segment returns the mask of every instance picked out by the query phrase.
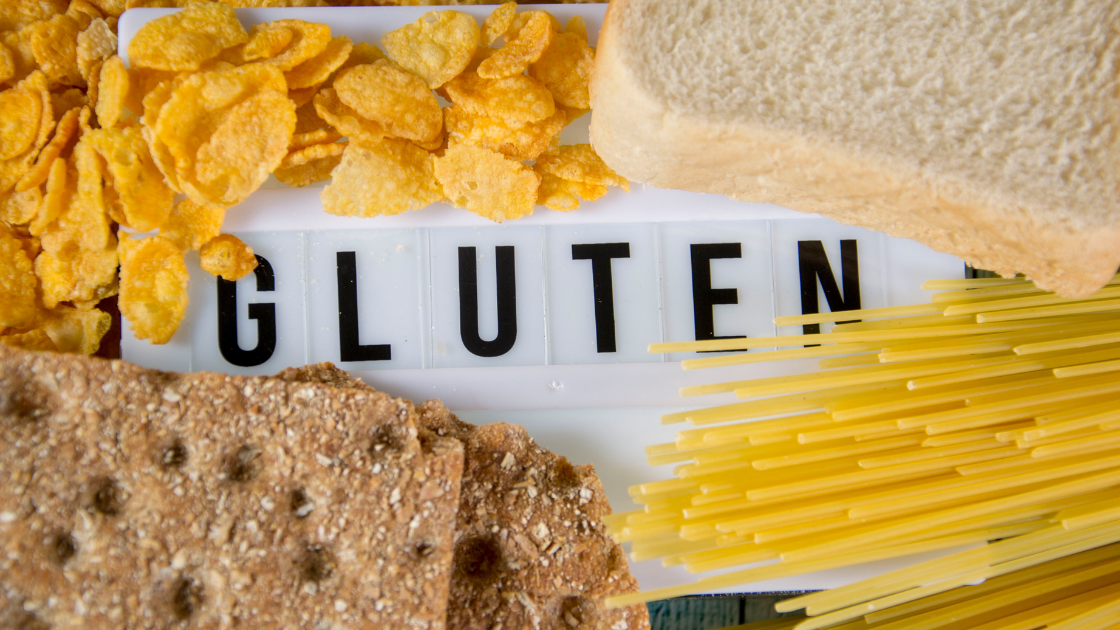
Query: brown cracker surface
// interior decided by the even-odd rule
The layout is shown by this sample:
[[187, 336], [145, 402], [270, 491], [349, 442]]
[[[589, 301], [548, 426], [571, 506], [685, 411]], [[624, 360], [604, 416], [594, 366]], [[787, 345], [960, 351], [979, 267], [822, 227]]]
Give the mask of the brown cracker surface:
[[443, 628], [462, 450], [446, 439], [421, 450], [411, 403], [367, 390], [337, 389], [315, 383], [204, 374], [177, 375], [145, 370], [124, 362], [0, 349], [0, 608], [0, 628], [163, 628], [282, 627], [321, 628]]

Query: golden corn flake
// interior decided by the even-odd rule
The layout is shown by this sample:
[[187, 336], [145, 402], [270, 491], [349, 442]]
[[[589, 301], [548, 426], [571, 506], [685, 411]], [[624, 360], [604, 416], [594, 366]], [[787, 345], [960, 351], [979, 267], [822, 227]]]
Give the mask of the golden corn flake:
[[[497, 52], [497, 49], [484, 46], [479, 46], [476, 50], [470, 62], [464, 71], [465, 72], [477, 72], [477, 69], [480, 64]], [[446, 96], [443, 89], [440, 94]]]
[[[210, 71], [196, 73], [174, 81], [169, 97], [161, 105], [162, 93], [159, 87], [145, 99], [144, 132], [157, 165], [173, 186], [177, 186], [197, 202], [229, 206], [241, 201], [260, 186], [284, 156], [295, 125], [295, 107], [287, 97], [283, 75], [276, 67], [263, 64], [249, 64], [241, 67], [224, 67]], [[149, 103], [156, 118], [153, 125], [149, 112]]]
[[575, 16], [571, 17], [564, 27], [563, 32], [573, 34], [581, 38], [584, 43], [588, 42], [587, 28], [584, 18], [576, 14]]
[[146, 143], [137, 127], [127, 127], [122, 129], [104, 128], [90, 132], [88, 139], [105, 163], [106, 194], [111, 190], [115, 195], [115, 206], [119, 207], [124, 220], [118, 222], [143, 233], [156, 228], [166, 220], [172, 208], [174, 193], [165, 183], [162, 175], [154, 163]]
[[37, 65], [31, 45], [32, 29], [24, 29], [18, 32], [0, 32], [0, 41], [11, 55], [12, 74], [8, 79], [0, 80], [0, 84], [14, 84], [23, 79], [36, 69]]
[[385, 136], [387, 132], [380, 124], [366, 119], [341, 101], [334, 88], [324, 88], [317, 94], [313, 100], [314, 109], [320, 118], [343, 135], [352, 138], [375, 140]]
[[405, 141], [385, 139], [381, 141], [352, 141], [343, 153], [342, 160], [332, 173], [333, 181], [323, 189], [321, 196], [325, 212], [337, 215], [366, 217], [397, 214], [424, 207], [441, 199], [443, 195], [434, 174], [432, 156], [425, 150]]
[[65, 12], [69, 3], [65, 0], [5, 0], [0, 6], [0, 30], [17, 30], [34, 23], [50, 19], [53, 15]]
[[225, 49], [246, 42], [249, 36], [238, 20], [233, 8], [216, 2], [190, 4], [181, 11], [152, 20], [140, 28], [129, 43], [128, 52], [131, 66], [178, 72], [198, 70], [203, 63], [218, 56]]
[[540, 18], [537, 14], [543, 13], [550, 23], [552, 30], [556, 33], [562, 32], [562, 28], [558, 19], [554, 16], [546, 11], [527, 11], [527, 12], [516, 14], [504, 34], [504, 38], [508, 42], [512, 41], [518, 38], [522, 29], [531, 21]]
[[328, 123], [322, 119], [316, 110], [313, 102], [309, 102], [302, 105], [297, 106], [296, 113], [296, 121], [295, 134], [302, 134], [322, 129], [328, 126]]
[[95, 109], [99, 125], [104, 128], [110, 128], [116, 126], [123, 114], [129, 90], [129, 73], [118, 56], [114, 55], [102, 64], [98, 77], [98, 95]]
[[185, 192], [196, 200], [222, 205], [233, 205], [245, 199], [263, 183], [284, 157], [295, 125], [295, 115], [293, 103], [279, 92], [264, 91], [231, 108], [208, 141], [199, 148], [193, 177], [183, 181]]
[[346, 70], [355, 66], [372, 64], [379, 60], [388, 59], [385, 55], [376, 45], [366, 42], [362, 42], [353, 45], [349, 55], [343, 64], [336, 69], [323, 85], [326, 87], [332, 87], [334, 79], [338, 77]]
[[566, 189], [566, 181], [548, 173], [537, 172], [541, 175], [541, 181], [538, 193], [537, 203], [555, 211], [570, 211], [578, 208], [580, 204], [576, 196]]
[[27, 228], [32, 236], [41, 236], [45, 229], [53, 223], [69, 205], [72, 199], [76, 198], [77, 190], [77, 172], [72, 163], [64, 158], [59, 157], [52, 162], [46, 182], [46, 192], [37, 214]]
[[65, 301], [94, 303], [117, 293], [117, 275], [118, 261], [116, 247], [109, 249], [95, 250], [65, 249], [61, 251], [43, 251], [35, 260], [35, 274], [39, 279], [43, 305], [52, 308]]
[[34, 323], [38, 311], [36, 299], [36, 288], [37, 282], [34, 272], [32, 261], [25, 251], [20, 238], [10, 229], [0, 223], [0, 326], [19, 328], [30, 326]]
[[50, 339], [57, 351], [90, 355], [97, 352], [100, 346], [100, 341], [109, 330], [112, 320], [110, 315], [95, 308], [84, 310], [60, 305], [50, 311], [43, 330]]
[[92, 4], [98, 8], [104, 16], [119, 17], [126, 8], [126, 0], [90, 0]]
[[35, 143], [39, 130], [42, 113], [42, 101], [38, 93], [16, 88], [0, 92], [0, 160], [8, 160], [26, 152]]
[[249, 38], [239, 52], [241, 62], [247, 62], [274, 57], [282, 52], [290, 43], [295, 35], [294, 31], [286, 26], [272, 23], [256, 24], [250, 30], [248, 34]]
[[[316, 88], [327, 80], [332, 73], [345, 63], [353, 48], [353, 44], [349, 38], [341, 36], [332, 38], [322, 52], [285, 73], [285, 77], [290, 90], [309, 89]], [[304, 102], [311, 99], [312, 94]]]
[[368, 65], [356, 66], [349, 69], [334, 82], [334, 89], [340, 101], [362, 117], [383, 127], [389, 135], [423, 142], [432, 140], [439, 135], [442, 125], [442, 116], [438, 100], [420, 77], [397, 68], [385, 60]]
[[604, 185], [566, 180], [541, 170], [539, 166], [534, 169], [541, 177], [541, 184], [538, 194], [538, 203], [554, 210], [563, 211], [573, 210], [579, 206], [578, 198], [593, 201], [602, 197], [608, 192], [608, 188]]
[[439, 134], [434, 138], [428, 141], [411, 141], [417, 146], [429, 152], [436, 152], [446, 147], [446, 137], [442, 129], [441, 129]]
[[40, 152], [33, 167], [20, 179], [16, 186], [17, 191], [28, 190], [39, 186], [47, 180], [50, 169], [56, 160], [66, 151], [72, 148], [77, 139], [77, 132], [79, 124], [79, 117], [82, 110], [79, 106], [66, 111], [56, 126], [54, 133], [49, 143]]
[[154, 128], [158, 121], [160, 113], [172, 95], [174, 85], [173, 81], [169, 80], [159, 84], [144, 96], [143, 101], [142, 133], [149, 146], [153, 159], [165, 178], [166, 183], [174, 192], [183, 192], [176, 170], [176, 161], [169, 148], [156, 133]]
[[105, 20], [98, 18], [91, 21], [89, 25], [77, 37], [76, 59], [81, 76], [88, 83], [90, 70], [95, 62], [103, 60], [115, 54], [117, 47], [117, 37], [109, 27]]
[[517, 2], [506, 2], [497, 8], [485, 19], [481, 28], [481, 40], [484, 45], [488, 47], [492, 45], [498, 39], [503, 36], [513, 23], [517, 6]]
[[292, 34], [290, 41], [278, 54], [261, 60], [262, 62], [274, 65], [281, 70], [286, 72], [322, 53], [327, 46], [331, 39], [329, 26], [296, 19], [284, 19], [253, 26], [251, 30], [281, 28], [289, 30]]
[[534, 160], [548, 148], [553, 138], [562, 131], [567, 121], [565, 112], [559, 110], [551, 117], [540, 121], [524, 123], [510, 123], [505, 120], [475, 115], [465, 112], [460, 106], [456, 105], [444, 109], [446, 130], [451, 144], [470, 144], [482, 146], [520, 160]]
[[64, 13], [78, 21], [80, 30], [86, 30], [93, 20], [102, 18], [102, 12], [95, 6], [84, 0], [72, 0]]
[[226, 280], [233, 281], [239, 280], [257, 267], [258, 262], [251, 247], [247, 245], [235, 236], [227, 234], [219, 234], [204, 244], [200, 250], [200, 265], [202, 269], [213, 275], [221, 277]]
[[450, 146], [442, 157], [435, 158], [435, 174], [447, 198], [457, 207], [464, 207], [472, 212], [497, 222], [530, 215], [534, 208], [540, 177], [524, 163], [488, 149], [464, 144]]
[[199, 204], [189, 199], [184, 199], [174, 205], [170, 214], [159, 230], [159, 235], [169, 239], [181, 250], [197, 250], [205, 243], [219, 234], [225, 215], [225, 207]]
[[301, 133], [297, 133], [293, 135], [288, 147], [289, 155], [293, 152], [314, 145], [328, 143], [334, 143], [343, 137], [336, 129], [330, 128], [320, 128], [314, 130]]
[[12, 225], [22, 225], [28, 223], [38, 215], [43, 198], [41, 189], [34, 187], [21, 191], [17, 190], [4, 195], [0, 195], [0, 220]]
[[540, 59], [529, 67], [529, 74], [543, 83], [552, 93], [557, 104], [567, 107], [579, 109], [589, 109], [590, 101], [588, 88], [594, 60], [591, 49], [579, 35], [572, 33], [561, 33], [554, 37], [552, 43]]
[[560, 145], [558, 152], [541, 156], [537, 161], [537, 168], [542, 172], [550, 173], [566, 180], [591, 184], [620, 186], [629, 191], [629, 181], [615, 173], [597, 154], [589, 144]]
[[57, 349], [44, 329], [34, 329], [26, 332], [11, 334], [5, 334], [0, 337], [0, 344], [19, 349], [37, 351], [56, 351]]
[[38, 66], [53, 80], [64, 85], [84, 86], [85, 84], [78, 67], [77, 54], [77, 40], [80, 29], [78, 21], [68, 15], [60, 14], [45, 22], [41, 22], [31, 26], [31, 48]]
[[330, 143], [309, 146], [290, 153], [273, 173], [276, 179], [289, 186], [296, 187], [304, 187], [312, 184], [330, 179], [334, 168], [340, 163], [346, 143]]
[[545, 85], [529, 76], [517, 75], [500, 79], [487, 79], [474, 72], [465, 72], [445, 85], [449, 100], [473, 115], [486, 116], [519, 123], [537, 121], [551, 117], [556, 111], [554, 99]]
[[136, 339], [147, 339], [154, 344], [167, 343], [177, 329], [186, 311], [188, 300], [188, 273], [181, 251], [168, 239], [158, 236], [140, 239], [128, 238], [122, 240], [120, 246], [120, 289], [118, 304], [122, 316], [126, 318]]
[[554, 34], [553, 26], [548, 13], [541, 11], [530, 11], [525, 14], [529, 18], [519, 30], [515, 39], [509, 41], [494, 54], [479, 65], [478, 74], [484, 78], [495, 79], [522, 74], [530, 64], [539, 60], [552, 41]]
[[457, 11], [445, 10], [428, 12], [416, 21], [383, 36], [381, 40], [390, 58], [406, 70], [422, 78], [430, 88], [438, 88], [463, 71], [471, 60], [479, 42], [480, 30], [474, 17]]
[[8, 81], [14, 77], [16, 72], [16, 61], [10, 48], [0, 41], [0, 84]]
[[100, 79], [100, 73], [103, 65], [103, 61], [97, 60], [90, 69], [89, 78], [90, 82], [87, 91], [87, 101], [92, 110], [96, 112], [96, 106], [99, 99]]
[[169, 82], [175, 77], [175, 73], [132, 66], [128, 68], [129, 76], [129, 91], [125, 103], [126, 107], [132, 112], [139, 116], [144, 112], [143, 100], [149, 92], [153, 91], [160, 83]]
[[58, 92], [51, 92], [52, 110], [57, 113], [64, 113], [75, 108], [80, 108], [88, 104], [88, 100], [84, 92], [76, 88], [71, 88]]

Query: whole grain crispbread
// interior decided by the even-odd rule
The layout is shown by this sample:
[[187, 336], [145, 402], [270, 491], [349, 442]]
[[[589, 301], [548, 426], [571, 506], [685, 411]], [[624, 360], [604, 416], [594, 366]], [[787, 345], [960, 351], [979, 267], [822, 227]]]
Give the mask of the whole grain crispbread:
[[[497, 423], [478, 427], [459, 420], [438, 400], [428, 400], [419, 409], [420, 441], [452, 437], [464, 445], [465, 458], [447, 622], [449, 630], [512, 630], [524, 628], [649, 629], [648, 610], [642, 604], [608, 611], [602, 604], [606, 597], [639, 590], [621, 547], [609, 537], [599, 519], [611, 511], [605, 493], [591, 465], [574, 467], [568, 460], [537, 445], [521, 426]], [[316, 380], [359, 389], [369, 385], [330, 364], [324, 363], [282, 371], [278, 378]]]
[[199, 374], [176, 375], [147, 370], [122, 362], [0, 348], [0, 518], [0, 627], [165, 628], [443, 628], [462, 458], [461, 447], [448, 439], [421, 450], [412, 403], [375, 392], [279, 379]]
[[624, 550], [609, 537], [600, 519], [611, 512], [605, 492], [591, 465], [573, 466], [567, 459], [538, 446], [522, 426], [498, 423], [476, 427], [459, 420], [435, 399], [421, 405], [419, 427], [437, 435], [455, 437], [464, 443], [465, 459], [447, 623], [449, 629], [487, 628], [491, 630], [584, 628], [608, 630], [649, 629], [649, 614], [644, 604], [608, 610], [602, 603], [606, 597], [637, 591], [639, 585], [629, 572]]

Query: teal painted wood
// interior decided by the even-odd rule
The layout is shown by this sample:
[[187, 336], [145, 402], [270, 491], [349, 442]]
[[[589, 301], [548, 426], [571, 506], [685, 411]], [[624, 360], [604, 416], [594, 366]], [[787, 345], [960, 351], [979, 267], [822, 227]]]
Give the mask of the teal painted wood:
[[750, 594], [739, 596], [686, 597], [657, 601], [647, 604], [650, 614], [651, 630], [713, 630], [745, 623], [773, 619], [783, 616], [774, 611], [774, 604], [795, 594], [790, 593], [780, 594]]

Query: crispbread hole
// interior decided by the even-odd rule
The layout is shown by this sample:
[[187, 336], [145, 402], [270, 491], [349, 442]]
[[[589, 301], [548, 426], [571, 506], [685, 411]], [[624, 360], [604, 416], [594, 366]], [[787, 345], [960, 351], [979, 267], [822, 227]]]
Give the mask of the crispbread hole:
[[125, 500], [123, 492], [116, 482], [109, 478], [103, 478], [94, 483], [91, 504], [92, 509], [96, 512], [106, 516], [115, 516], [120, 514]]
[[175, 618], [182, 621], [188, 619], [201, 608], [204, 602], [204, 596], [202, 585], [189, 576], [184, 576], [176, 580], [172, 587], [171, 596], [171, 610]]
[[501, 544], [492, 536], [472, 536], [460, 541], [456, 546], [453, 557], [455, 571], [467, 577], [477, 583], [490, 583], [498, 577], [504, 564]]
[[47, 543], [50, 553], [55, 561], [63, 565], [75, 555], [77, 551], [77, 544], [72, 535], [67, 532], [59, 532], [49, 537]]
[[574, 628], [597, 627], [598, 610], [595, 604], [590, 598], [582, 596], [569, 596], [562, 600], [559, 608], [560, 628], [569, 627]]
[[291, 492], [290, 496], [289, 505], [292, 513], [295, 518], [301, 519], [307, 517], [313, 509], [314, 505], [312, 501], [303, 488], [297, 488]]
[[295, 563], [300, 575], [301, 581], [305, 583], [319, 583], [329, 579], [334, 575], [337, 565], [334, 555], [326, 548], [316, 545], [308, 545], [301, 556], [296, 559]]
[[241, 446], [237, 451], [230, 456], [226, 469], [226, 476], [230, 481], [241, 483], [250, 481], [258, 476], [263, 468], [263, 464], [260, 450], [246, 444]]
[[159, 462], [162, 467], [170, 469], [179, 468], [187, 461], [189, 454], [185, 445], [180, 439], [176, 437], [169, 442], [159, 453]]

